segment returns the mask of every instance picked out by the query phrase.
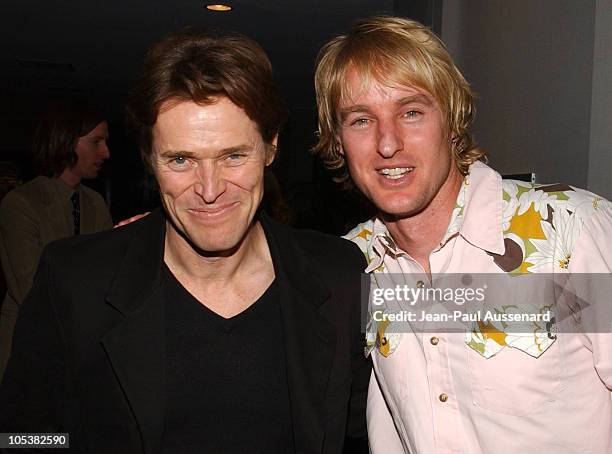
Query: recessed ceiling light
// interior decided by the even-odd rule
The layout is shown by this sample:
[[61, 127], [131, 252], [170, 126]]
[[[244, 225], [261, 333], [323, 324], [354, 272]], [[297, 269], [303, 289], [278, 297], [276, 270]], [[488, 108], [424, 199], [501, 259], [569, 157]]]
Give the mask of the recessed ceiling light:
[[216, 11], [220, 11], [224, 12], [233, 10], [232, 9], [232, 7], [228, 5], [222, 4], [209, 4], [205, 7], [209, 10]]

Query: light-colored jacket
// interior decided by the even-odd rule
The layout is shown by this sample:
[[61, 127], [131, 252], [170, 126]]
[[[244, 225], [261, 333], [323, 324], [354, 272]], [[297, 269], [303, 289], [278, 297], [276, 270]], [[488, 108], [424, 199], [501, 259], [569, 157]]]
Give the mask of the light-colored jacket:
[[[43, 176], [38, 176], [29, 182], [20, 186], [7, 194], [0, 204], [0, 258], [8, 289], [0, 311], [0, 379], [10, 352], [12, 334], [19, 307], [30, 289], [42, 250], [49, 242], [73, 235], [73, 222], [71, 212], [67, 207], [70, 203], [70, 189], [61, 181]], [[103, 199], [97, 192], [79, 184], [80, 202], [80, 230], [82, 234], [92, 233], [113, 227], [109, 211]]]

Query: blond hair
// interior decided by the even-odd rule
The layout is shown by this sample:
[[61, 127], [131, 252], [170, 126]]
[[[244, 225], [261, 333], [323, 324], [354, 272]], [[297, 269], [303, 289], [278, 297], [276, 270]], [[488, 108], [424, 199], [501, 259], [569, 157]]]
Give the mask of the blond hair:
[[435, 98], [443, 114], [451, 143], [451, 153], [461, 173], [466, 175], [470, 164], [477, 160], [487, 161], [485, 153], [476, 147], [474, 140], [468, 131], [475, 115], [474, 96], [468, 83], [454, 64], [444, 45], [433, 32], [418, 22], [396, 17], [374, 17], [356, 22], [349, 33], [336, 37], [325, 45], [319, 52], [316, 65], [315, 84], [318, 112], [318, 127], [319, 139], [313, 151], [321, 155], [327, 167], [337, 172], [336, 181], [345, 183], [347, 187], [353, 186], [338, 144], [338, 119], [336, 110], [340, 102], [349, 96], [348, 87], [345, 82], [348, 70], [353, 69], [360, 75], [365, 86], [373, 79], [386, 86], [411, 86], [426, 90]]

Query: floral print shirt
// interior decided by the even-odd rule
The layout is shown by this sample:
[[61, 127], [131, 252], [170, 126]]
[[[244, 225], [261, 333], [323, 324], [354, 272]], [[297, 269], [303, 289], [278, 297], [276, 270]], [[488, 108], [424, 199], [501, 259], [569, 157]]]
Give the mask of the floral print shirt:
[[[580, 452], [605, 453], [612, 445], [612, 326], [585, 333], [576, 312], [577, 290], [568, 291], [571, 273], [600, 273], [607, 284], [612, 267], [612, 203], [596, 195], [567, 185], [539, 185], [512, 180], [502, 180], [498, 173], [481, 162], [473, 163], [460, 189], [447, 231], [439, 245], [430, 255], [431, 273], [500, 273], [516, 281], [539, 273], [561, 277], [564, 287], [537, 297], [529, 297], [492, 308], [496, 313], [538, 313], [554, 307], [557, 315], [547, 323], [536, 321], [523, 323], [519, 329], [511, 323], [474, 321], [462, 332], [419, 332], [393, 326], [395, 322], [368, 320], [366, 354], [372, 354], [375, 372], [371, 381], [368, 402], [368, 419], [371, 447], [373, 454], [398, 452], [453, 453], [521, 452], [536, 448], [540, 452]], [[373, 287], [380, 286], [383, 279], [414, 280], [426, 287], [432, 285], [423, 276], [423, 267], [395, 245], [383, 222], [376, 217], [352, 229], [345, 237], [355, 242], [365, 254]], [[612, 302], [589, 287], [581, 295], [603, 310], [602, 324], [609, 322]]]

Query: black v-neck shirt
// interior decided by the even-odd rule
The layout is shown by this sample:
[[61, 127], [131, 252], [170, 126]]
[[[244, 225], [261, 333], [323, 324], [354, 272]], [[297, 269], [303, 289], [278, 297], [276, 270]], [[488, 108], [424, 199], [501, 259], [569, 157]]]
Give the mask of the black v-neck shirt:
[[231, 318], [226, 319], [212, 311], [195, 299], [164, 265], [164, 288], [166, 323], [166, 375], [165, 426], [162, 454], [294, 453], [293, 438], [278, 287], [275, 280], [261, 297], [243, 312]]

